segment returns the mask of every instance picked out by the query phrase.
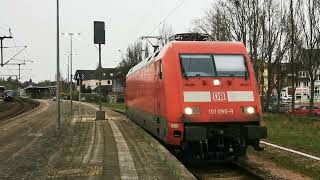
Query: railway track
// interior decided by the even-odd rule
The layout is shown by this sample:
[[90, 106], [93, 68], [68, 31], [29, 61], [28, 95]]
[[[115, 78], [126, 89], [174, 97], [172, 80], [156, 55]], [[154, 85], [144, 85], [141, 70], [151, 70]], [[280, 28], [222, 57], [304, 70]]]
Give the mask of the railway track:
[[0, 121], [3, 121], [11, 118], [23, 113], [36, 107], [39, 104], [19, 98], [15, 98], [15, 100], [10, 102], [1, 102], [0, 107]]
[[[259, 172], [259, 169], [257, 168], [252, 167], [244, 162], [244, 163], [234, 161], [230, 161], [221, 163], [215, 163], [203, 161], [204, 162], [198, 162], [192, 165], [188, 163], [181, 161], [197, 179], [202, 180], [220, 179], [227, 180], [229, 179], [232, 180], [236, 179], [241, 180], [260, 180], [272, 178], [270, 177], [266, 177], [263, 173]], [[122, 110], [116, 109], [112, 109], [112, 110], [121, 114], [125, 114], [126, 113]], [[172, 154], [176, 154], [173, 151]]]
[[250, 170], [236, 163], [231, 162], [221, 163], [204, 163], [206, 162], [199, 164], [190, 166], [190, 165], [186, 167], [200, 180], [222, 179], [224, 180], [228, 179], [237, 180], [257, 180], [266, 179], [261, 176]]

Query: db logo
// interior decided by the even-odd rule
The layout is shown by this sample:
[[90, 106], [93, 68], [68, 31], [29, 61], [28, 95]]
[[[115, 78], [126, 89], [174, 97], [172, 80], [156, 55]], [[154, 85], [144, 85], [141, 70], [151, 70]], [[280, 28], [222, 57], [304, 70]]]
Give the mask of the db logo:
[[212, 97], [213, 101], [223, 101], [228, 100], [226, 98], [226, 94], [223, 92], [212, 92]]

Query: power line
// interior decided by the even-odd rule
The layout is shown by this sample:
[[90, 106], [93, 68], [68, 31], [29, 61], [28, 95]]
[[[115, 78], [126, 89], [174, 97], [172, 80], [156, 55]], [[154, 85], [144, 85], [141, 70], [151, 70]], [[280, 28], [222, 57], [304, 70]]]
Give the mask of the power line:
[[[160, 25], [169, 17], [186, 1], [187, 0], [181, 0], [174, 6], [175, 7], [171, 9], [167, 15], [162, 18], [161, 17], [160, 23], [156, 25], [148, 35], [149, 36], [158, 28], [159, 28]], [[140, 37], [133, 42], [135, 43], [139, 40], [141, 40], [141, 37]], [[142, 41], [138, 44], [142, 44], [144, 42]]]
[[185, 1], [186, 0], [182, 0], [178, 2], [175, 7], [171, 9], [167, 15], [160, 20], [160, 22], [148, 35], [152, 34], [163, 22], [177, 10]]

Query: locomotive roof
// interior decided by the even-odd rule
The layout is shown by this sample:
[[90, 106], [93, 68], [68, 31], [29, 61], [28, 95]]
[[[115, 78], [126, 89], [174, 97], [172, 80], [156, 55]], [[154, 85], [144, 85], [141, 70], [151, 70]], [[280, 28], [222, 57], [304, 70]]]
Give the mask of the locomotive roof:
[[195, 45], [205, 47], [222, 47], [225, 49], [230, 48], [234, 48], [239, 49], [240, 52], [245, 52], [245, 47], [242, 42], [221, 41], [220, 41], [172, 41], [168, 43], [159, 51], [157, 51], [148, 57], [144, 59], [139, 63], [135, 66], [129, 70], [127, 76], [144, 67], [160, 59], [165, 53], [168, 49], [175, 49], [177, 50], [186, 48], [192, 46], [190, 45]]

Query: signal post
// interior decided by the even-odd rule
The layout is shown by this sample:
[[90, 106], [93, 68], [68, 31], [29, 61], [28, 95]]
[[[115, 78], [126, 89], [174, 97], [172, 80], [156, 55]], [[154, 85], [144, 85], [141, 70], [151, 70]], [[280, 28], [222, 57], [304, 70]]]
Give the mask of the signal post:
[[102, 70], [101, 61], [101, 44], [105, 44], [105, 23], [101, 21], [94, 21], [94, 44], [98, 44], [99, 46], [99, 65], [98, 69], [99, 79], [99, 88], [98, 86], [99, 92], [99, 111], [96, 112], [96, 120], [104, 120], [105, 118], [105, 111], [102, 111], [101, 98], [102, 94], [101, 96], [101, 68]]

